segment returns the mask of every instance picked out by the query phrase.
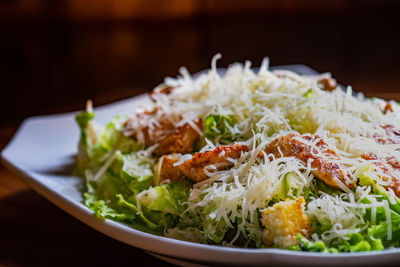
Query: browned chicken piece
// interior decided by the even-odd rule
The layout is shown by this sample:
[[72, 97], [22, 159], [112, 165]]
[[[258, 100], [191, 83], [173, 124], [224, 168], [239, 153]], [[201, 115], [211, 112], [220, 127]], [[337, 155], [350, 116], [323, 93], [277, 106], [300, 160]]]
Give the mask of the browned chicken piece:
[[336, 79], [326, 77], [318, 80], [318, 85], [319, 83], [322, 88], [322, 89], [327, 91], [331, 91], [337, 88], [337, 83]]
[[385, 125], [381, 127], [385, 130], [386, 134], [386, 136], [382, 136], [377, 134], [373, 135], [374, 140], [378, 143], [383, 145], [390, 144], [400, 144], [400, 129], [392, 125]]
[[169, 155], [165, 155], [159, 158], [159, 159], [158, 163], [154, 166], [156, 180], [155, 178], [154, 183], [154, 185], [158, 185], [164, 181], [168, 180], [171, 181], [176, 181], [180, 180], [184, 178], [183, 174], [178, 167], [173, 165], [175, 163], [180, 159], [181, 155], [182, 154], [171, 154]]
[[[167, 136], [173, 134], [175, 129], [173, 124], [170, 120], [167, 119], [159, 121], [153, 122], [149, 125], [143, 128], [141, 132], [142, 132], [145, 144], [148, 146], [154, 145], [154, 144], [159, 142]], [[142, 120], [147, 122], [150, 119], [156, 115], [157, 109], [154, 109], [150, 111], [146, 110], [142, 113], [137, 114], [137, 119]], [[138, 138], [139, 133], [135, 133], [134, 137]]]
[[361, 156], [364, 160], [369, 160], [373, 161], [373, 162], [376, 167], [381, 169], [385, 176], [381, 176], [380, 178], [384, 181], [390, 181], [388, 185], [383, 187], [386, 189], [392, 189], [396, 196], [400, 197], [400, 164], [394, 157], [378, 158], [376, 155], [372, 154], [365, 154]]
[[[139, 131], [134, 128], [141, 128], [136, 125], [129, 126], [130, 121], [125, 124], [126, 128], [132, 127], [132, 137], [138, 140], [143, 140], [146, 146], [158, 145], [155, 150], [154, 153], [159, 156], [172, 153], [189, 153], [193, 152], [197, 141], [200, 137], [199, 133], [188, 123], [175, 127], [171, 120], [167, 118], [160, 120], [152, 120], [155, 116], [157, 109], [147, 110], [136, 115], [136, 118], [129, 120], [133, 120], [142, 121], [149, 124]], [[203, 128], [203, 120], [201, 119], [193, 122], [201, 131]]]
[[156, 100], [158, 94], [159, 95], [163, 94], [167, 95], [171, 94], [175, 87], [169, 86], [164, 86], [166, 87], [157, 88], [153, 90], [150, 94], [150, 98], [154, 101]]
[[[276, 157], [295, 157], [307, 164], [308, 160], [312, 159], [311, 167], [315, 170], [311, 171], [314, 176], [331, 186], [336, 188], [341, 189], [338, 183], [338, 180], [350, 189], [354, 186], [354, 182], [344, 173], [345, 166], [342, 166], [335, 162], [339, 157], [333, 150], [329, 148], [328, 144], [321, 139], [316, 144], [316, 148], [313, 149], [311, 145], [307, 142], [313, 142], [319, 138], [318, 136], [298, 135], [290, 134], [288, 135], [279, 137], [270, 143], [265, 150], [268, 154], [272, 154]], [[304, 142], [300, 141], [304, 139]], [[320, 152], [318, 153], [317, 148]]]
[[[204, 171], [207, 166], [214, 165], [216, 166], [216, 171], [225, 170], [231, 168], [234, 164], [227, 160], [226, 158], [236, 159], [240, 157], [243, 152], [248, 152], [248, 147], [245, 145], [234, 144], [236, 145], [228, 145], [220, 146], [215, 149], [211, 151], [201, 152], [196, 153], [193, 158], [189, 160], [178, 166], [182, 173], [193, 181], [195, 182], [199, 182], [209, 178]], [[212, 168], [208, 170], [212, 173]]]
[[293, 200], [288, 200], [279, 202], [264, 210], [262, 213], [261, 223], [265, 228], [263, 232], [263, 237], [265, 244], [269, 247], [276, 246], [280, 248], [286, 248], [290, 246], [298, 244], [297, 235], [301, 234], [307, 238], [310, 238], [311, 228], [311, 220], [304, 212], [303, 208], [305, 201], [303, 197], [299, 197], [297, 201]]
[[[157, 143], [158, 145], [154, 152], [157, 155], [163, 155], [171, 153], [190, 153], [195, 149], [195, 145], [198, 140], [200, 136], [198, 132], [191, 126], [187, 123], [183, 125], [176, 128], [173, 133], [167, 135], [159, 141]], [[200, 119], [195, 123], [199, 129], [203, 129], [203, 121]]]
[[231, 168], [234, 164], [227, 160], [226, 158], [236, 159], [240, 157], [242, 152], [248, 151], [248, 147], [244, 145], [230, 145], [220, 146], [213, 150], [204, 152], [198, 152], [190, 159], [177, 166], [172, 165], [180, 159], [175, 155], [171, 155], [163, 156], [159, 161], [160, 166], [155, 167], [159, 169], [158, 176], [160, 181], [168, 179], [171, 180], [179, 180], [186, 177], [195, 182], [199, 182], [208, 178], [209, 178], [204, 171], [204, 169], [213, 164], [217, 169], [209, 169], [209, 172], [225, 170]]
[[387, 102], [384, 108], [384, 109], [383, 113], [386, 114], [389, 112], [393, 112], [394, 111], [391, 103], [389, 102]]

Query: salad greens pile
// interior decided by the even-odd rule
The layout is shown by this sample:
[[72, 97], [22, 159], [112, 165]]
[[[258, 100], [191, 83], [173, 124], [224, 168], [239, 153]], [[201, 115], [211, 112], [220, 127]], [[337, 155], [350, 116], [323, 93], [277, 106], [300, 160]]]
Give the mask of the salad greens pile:
[[[174, 182], [167, 184], [153, 187], [139, 204], [135, 197], [142, 191], [150, 188], [154, 177], [153, 168], [154, 163], [149, 161], [138, 152], [140, 147], [130, 138], [124, 137], [118, 129], [121, 120], [117, 117], [108, 124], [106, 128], [98, 134], [93, 132], [92, 126], [93, 112], [85, 111], [75, 116], [81, 130], [81, 137], [77, 159], [77, 174], [86, 177], [86, 186], [87, 190], [84, 194], [85, 204], [100, 218], [112, 219], [129, 225], [137, 229], [160, 235], [167, 229], [173, 226], [178, 222], [179, 216], [185, 209], [184, 203], [188, 200], [190, 185], [186, 182]], [[100, 179], [95, 179], [94, 175], [102, 169], [107, 161], [111, 162], [107, 169], [103, 171]], [[93, 136], [98, 139], [94, 143]], [[111, 154], [114, 148], [115, 153]]]
[[[96, 216], [103, 219], [110, 219], [124, 223], [140, 230], [155, 234], [162, 235], [168, 230], [179, 225], [190, 225], [197, 220], [198, 228], [204, 230], [207, 237], [204, 242], [218, 244], [224, 240], [228, 241], [232, 240], [234, 231], [222, 220], [217, 221], [206, 216], [215, 210], [216, 206], [211, 206], [181, 215], [186, 211], [191, 184], [187, 181], [174, 181], [158, 186], [153, 186], [154, 172], [154, 162], [140, 153], [142, 147], [132, 139], [124, 136], [119, 129], [122, 121], [119, 117], [114, 118], [105, 129], [94, 133], [92, 122], [95, 116], [94, 112], [83, 111], [76, 116], [76, 120], [81, 130], [81, 137], [77, 159], [77, 174], [86, 177], [86, 192], [84, 193], [85, 205], [95, 212]], [[396, 204], [389, 204], [390, 211], [392, 239], [387, 240], [388, 224], [384, 207], [377, 208], [375, 223], [371, 219], [371, 208], [367, 208], [364, 219], [368, 226], [356, 233], [349, 233], [346, 239], [337, 240], [328, 246], [322, 241], [312, 241], [299, 234], [297, 238], [300, 243], [287, 249], [321, 252], [351, 252], [381, 250], [385, 248], [400, 246], [400, 200], [396, 199]], [[210, 139], [216, 138], [212, 135], [217, 129], [225, 137], [232, 138], [226, 125], [231, 123], [230, 117], [210, 116], [205, 121], [205, 131]], [[342, 193], [318, 180], [314, 184], [312, 189], [306, 189], [301, 195], [309, 201], [319, 196], [322, 192], [336, 196]], [[294, 175], [289, 173], [285, 180], [285, 185], [277, 198], [270, 202], [269, 207], [281, 200], [292, 198], [296, 193], [297, 188], [290, 182], [290, 177]], [[380, 201], [390, 201], [383, 188], [378, 187], [373, 180], [361, 175], [361, 185], [371, 186]], [[330, 227], [329, 223], [315, 220], [312, 225], [312, 231], [319, 234]], [[235, 245], [255, 247], [257, 245], [241, 237], [236, 240]], [[95, 180], [93, 176], [101, 170], [107, 161], [112, 162], [102, 174], [100, 179]], [[143, 190], [147, 190], [138, 203], [137, 197]], [[366, 198], [363, 203], [370, 203]], [[179, 231], [175, 234], [179, 237]]]

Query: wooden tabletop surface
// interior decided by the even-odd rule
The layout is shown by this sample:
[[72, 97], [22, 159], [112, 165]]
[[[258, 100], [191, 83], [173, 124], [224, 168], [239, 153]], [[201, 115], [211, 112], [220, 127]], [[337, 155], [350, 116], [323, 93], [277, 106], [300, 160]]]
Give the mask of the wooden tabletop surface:
[[[297, 15], [292, 9], [284, 16], [273, 16], [259, 15], [212, 17], [196, 17], [187, 21], [152, 21], [108, 23], [98, 22], [66, 23], [58, 20], [36, 23], [25, 22], [11, 23], [0, 23], [0, 59], [1, 87], [0, 112], [0, 150], [8, 143], [24, 118], [31, 116], [78, 110], [83, 107], [86, 99], [91, 98], [96, 105], [108, 103], [148, 91], [162, 81], [164, 76], [175, 76], [179, 67], [185, 64], [192, 73], [210, 66], [211, 57], [219, 51], [224, 55], [218, 65], [224, 67], [235, 61], [252, 60], [257, 67], [264, 56], [269, 56], [273, 65], [302, 63], [321, 71], [331, 71], [341, 84], [353, 85], [354, 89], [372, 95], [400, 100], [400, 36], [395, 22], [399, 17], [389, 9], [364, 12], [352, 7], [350, 11], [331, 15], [326, 11], [322, 17], [318, 12]], [[61, 210], [32, 190], [0, 164], [0, 265], [15, 266], [60, 266], [91, 265], [98, 266], [167, 265], [142, 251], [112, 239], [92, 229]]]

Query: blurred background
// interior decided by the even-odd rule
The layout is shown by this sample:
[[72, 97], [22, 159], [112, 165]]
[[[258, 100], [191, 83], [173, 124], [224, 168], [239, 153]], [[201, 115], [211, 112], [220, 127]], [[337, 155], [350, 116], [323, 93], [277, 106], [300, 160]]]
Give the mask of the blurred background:
[[219, 51], [224, 56], [218, 64], [223, 67], [235, 61], [251, 60], [257, 67], [264, 56], [269, 56], [273, 65], [303, 63], [319, 71], [330, 71], [343, 85], [351, 84], [357, 90], [369, 93], [389, 93], [397, 90], [400, 79], [400, 58], [399, 1], [343, 0], [273, 0], [267, 1], [191, 0], [0, 0], [0, 68], [2, 95], [1, 115], [1, 123], [19, 122], [27, 116], [75, 110], [83, 107], [86, 99], [90, 98], [99, 105], [148, 91], [161, 82], [165, 76], [176, 76], [179, 67], [185, 65], [192, 73], [209, 67], [212, 56]]
[[[400, 1], [392, 0], [298, 0], [241, 1], [217, 0], [0, 0], [0, 70], [1, 84], [0, 149], [6, 145], [23, 119], [29, 116], [71, 111], [83, 108], [86, 99], [92, 99], [97, 106], [149, 91], [167, 76], [176, 76], [179, 67], [184, 65], [193, 73], [209, 67], [212, 56], [220, 51], [224, 57], [217, 64], [222, 67], [236, 61], [251, 60], [257, 67], [264, 56], [270, 56], [271, 65], [296, 64], [305, 64], [321, 72], [330, 71], [341, 84], [353, 86], [355, 90], [362, 91], [369, 95], [400, 99], [400, 27]], [[0, 213], [8, 215], [0, 218], [0, 263], [11, 265], [54, 264], [61, 257], [65, 265], [74, 264], [74, 259], [65, 256], [78, 253], [82, 264], [89, 248], [102, 255], [102, 264], [115, 263], [117, 256], [133, 253], [131, 248], [100, 235], [59, 210], [30, 190], [5, 169], [0, 166]], [[140, 258], [142, 263], [161, 263], [137, 250], [134, 255]], [[43, 257], [43, 252], [50, 249], [54, 255]], [[107, 256], [109, 246], [115, 247], [113, 254]], [[48, 228], [49, 220], [57, 228]], [[45, 219], [31, 221], [32, 217]]]

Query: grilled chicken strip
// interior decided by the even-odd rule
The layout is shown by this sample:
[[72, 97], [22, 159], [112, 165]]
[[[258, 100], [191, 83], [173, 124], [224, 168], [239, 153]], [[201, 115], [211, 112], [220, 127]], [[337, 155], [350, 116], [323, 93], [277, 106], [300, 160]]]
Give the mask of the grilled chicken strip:
[[[191, 126], [188, 123], [176, 128], [172, 134], [167, 135], [158, 142], [158, 145], [154, 152], [157, 155], [162, 155], [172, 153], [189, 153], [194, 151], [195, 145], [198, 140], [200, 136], [198, 132]], [[195, 124], [199, 129], [203, 129], [203, 120], [199, 120]]]
[[[338, 189], [342, 189], [339, 184], [338, 180], [350, 189], [354, 186], [355, 182], [351, 180], [349, 176], [345, 174], [345, 166], [341, 166], [336, 162], [339, 158], [335, 151], [329, 148], [328, 144], [317, 136], [301, 135], [290, 134], [288, 135], [279, 137], [270, 143], [265, 150], [268, 154], [272, 154], [276, 157], [295, 157], [302, 161], [306, 164], [311, 159], [312, 174], [319, 179], [331, 186]], [[310, 143], [316, 143], [313, 147]]]
[[[225, 170], [231, 168], [234, 164], [226, 158], [236, 159], [240, 157], [242, 153], [248, 151], [248, 146], [236, 144], [234, 145], [228, 145], [220, 146], [211, 151], [199, 152], [197, 153], [190, 159], [177, 166], [173, 165], [179, 160], [179, 156], [175, 155], [167, 155], [160, 158], [157, 168], [159, 169], [158, 175], [160, 182], [167, 179], [172, 180], [179, 180], [186, 177], [195, 182], [199, 182], [209, 178], [205, 172], [205, 168], [209, 168], [208, 172]], [[210, 168], [212, 164], [214, 168]]]
[[[195, 145], [201, 135], [188, 123], [175, 127], [174, 123], [169, 118], [157, 119], [156, 113], [158, 112], [157, 108], [150, 111], [146, 110], [141, 113], [138, 113], [135, 118], [129, 119], [124, 125], [127, 131], [130, 131], [132, 137], [140, 142], [142, 142], [147, 146], [158, 145], [155, 150], [154, 153], [159, 156], [172, 153], [190, 153], [194, 151]], [[203, 129], [203, 120], [199, 119], [193, 123], [201, 130]], [[180, 118], [176, 119], [179, 121]]]
[[164, 181], [176, 181], [180, 180], [184, 178], [183, 174], [178, 167], [179, 166], [174, 166], [175, 163], [179, 161], [179, 160], [182, 155], [181, 154], [173, 153], [175, 154], [165, 155], [161, 157], [160, 156], [158, 163], [154, 166], [155, 171], [155, 175], [156, 179], [155, 184], [156, 185]]
[[[204, 171], [205, 168], [211, 165], [215, 166], [217, 171], [225, 170], [231, 168], [234, 164], [226, 159], [228, 158], [235, 159], [240, 157], [242, 153], [248, 151], [248, 146], [242, 145], [234, 144], [236, 145], [228, 145], [220, 146], [213, 150], [195, 154], [192, 159], [189, 160], [180, 165], [179, 164], [179, 168], [185, 176], [196, 182], [199, 182], [208, 178], [209, 178]], [[209, 171], [213, 171], [210, 168]]]

